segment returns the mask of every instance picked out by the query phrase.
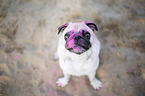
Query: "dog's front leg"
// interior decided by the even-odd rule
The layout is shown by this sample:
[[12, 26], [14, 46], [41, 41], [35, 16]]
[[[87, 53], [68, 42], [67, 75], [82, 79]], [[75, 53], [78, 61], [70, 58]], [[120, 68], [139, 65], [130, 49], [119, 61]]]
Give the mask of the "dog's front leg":
[[100, 89], [98, 88], [102, 87], [101, 83], [102, 82], [97, 79], [96, 80], [96, 76], [95, 78], [96, 71], [93, 72], [89, 74], [88, 75], [89, 81], [90, 79], [90, 84], [92, 85], [94, 89]]
[[58, 86], [63, 87], [67, 85], [69, 81], [70, 77], [70, 75], [64, 72], [62, 73], [64, 73], [64, 77], [58, 79], [56, 82]]

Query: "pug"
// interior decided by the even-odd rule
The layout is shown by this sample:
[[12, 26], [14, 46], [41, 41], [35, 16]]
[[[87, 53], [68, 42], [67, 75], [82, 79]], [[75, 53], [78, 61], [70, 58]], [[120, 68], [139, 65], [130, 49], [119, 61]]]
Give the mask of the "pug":
[[58, 79], [56, 82], [58, 86], [63, 87], [67, 85], [70, 79], [70, 77], [71, 75], [76, 76], [81, 76], [85, 75], [89, 77], [90, 83], [94, 89], [98, 89], [103, 86], [101, 84], [101, 83], [102, 82], [95, 78], [96, 70], [99, 65], [99, 58], [100, 46], [100, 42], [97, 38], [94, 33], [94, 31], [98, 31], [98, 27], [93, 23], [88, 21], [81, 21], [83, 22], [75, 23], [70, 22], [65, 24], [58, 28], [58, 34], [62, 34], [59, 41], [58, 45], [57, 54], [59, 58], [59, 64], [63, 72], [64, 76], [64, 77]]

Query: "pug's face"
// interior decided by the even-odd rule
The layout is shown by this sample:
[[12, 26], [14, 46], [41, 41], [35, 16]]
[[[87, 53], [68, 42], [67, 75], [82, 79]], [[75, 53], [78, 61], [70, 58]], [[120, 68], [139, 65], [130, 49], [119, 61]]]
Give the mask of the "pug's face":
[[97, 26], [93, 23], [86, 21], [84, 21], [80, 23], [70, 23], [72, 22], [62, 25], [62, 26], [57, 29], [59, 29], [58, 34], [61, 32], [63, 32], [63, 39], [65, 42], [66, 43], [62, 46], [66, 46], [65, 47], [67, 50], [76, 54], [79, 55], [85, 52], [91, 48], [93, 42], [92, 41], [92, 35], [94, 35], [93, 32], [95, 30], [97, 31], [98, 30]]
[[91, 46], [90, 37], [91, 39], [91, 35], [87, 30], [81, 29], [83, 30], [79, 30], [78, 32], [75, 30], [71, 30], [73, 31], [67, 32], [64, 36], [64, 38], [66, 42], [65, 44], [65, 48], [71, 52], [78, 54], [83, 54], [81, 53], [88, 51]]

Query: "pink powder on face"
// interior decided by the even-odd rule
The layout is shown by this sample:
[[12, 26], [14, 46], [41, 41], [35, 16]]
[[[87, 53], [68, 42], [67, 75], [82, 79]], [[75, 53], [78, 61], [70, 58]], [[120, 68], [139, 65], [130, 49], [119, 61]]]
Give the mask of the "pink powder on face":
[[68, 48], [73, 48], [75, 43], [74, 39], [70, 40], [66, 45], [67, 48], [70, 49]]
[[81, 47], [76, 47], [75, 49], [74, 47], [74, 52], [79, 52], [80, 48]]
[[76, 34], [75, 30], [73, 30], [67, 34], [71, 35], [70, 36], [68, 39], [69, 42], [72, 38], [73, 40], [74, 35]]
[[86, 29], [81, 29], [80, 32], [82, 35], [84, 30], [85, 31], [87, 32], [87, 30]]
[[67, 39], [67, 42], [66, 47], [69, 49], [74, 47], [75, 46], [75, 42], [74, 38], [78, 36], [82, 36], [82, 33], [78, 33], [74, 31], [70, 31], [72, 32], [69, 32], [70, 37]]
[[70, 37], [73, 33], [74, 35], [75, 30], [71, 30], [73, 31], [69, 32]]

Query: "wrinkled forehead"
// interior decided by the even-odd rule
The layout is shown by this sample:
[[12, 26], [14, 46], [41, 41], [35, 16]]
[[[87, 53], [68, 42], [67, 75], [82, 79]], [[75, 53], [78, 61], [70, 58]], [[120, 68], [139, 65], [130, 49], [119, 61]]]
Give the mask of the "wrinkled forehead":
[[64, 34], [65, 33], [66, 33], [73, 30], [75, 32], [79, 32], [80, 30], [84, 30], [91, 31], [91, 29], [85, 24], [81, 22], [82, 23], [73, 23], [71, 21], [65, 30]]

